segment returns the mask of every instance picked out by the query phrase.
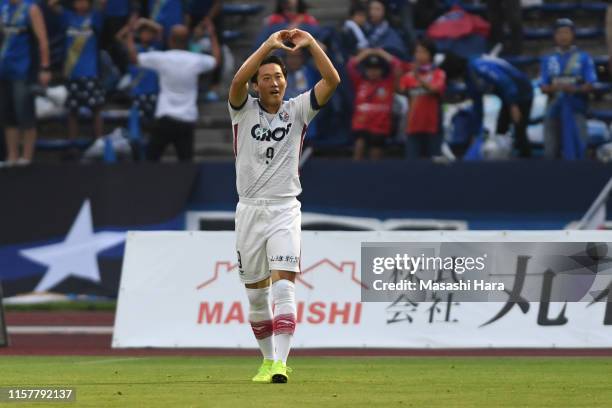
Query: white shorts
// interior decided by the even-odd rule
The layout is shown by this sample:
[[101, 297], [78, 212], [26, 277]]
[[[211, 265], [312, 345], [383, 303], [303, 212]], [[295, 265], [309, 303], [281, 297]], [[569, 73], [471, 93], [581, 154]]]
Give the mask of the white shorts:
[[270, 276], [271, 270], [276, 270], [300, 272], [301, 240], [301, 203], [295, 198], [270, 200], [266, 199], [250, 199], [240, 198], [236, 211], [235, 221], [236, 239], [236, 248], [238, 259], [239, 273], [241, 281], [246, 284], [262, 281]]

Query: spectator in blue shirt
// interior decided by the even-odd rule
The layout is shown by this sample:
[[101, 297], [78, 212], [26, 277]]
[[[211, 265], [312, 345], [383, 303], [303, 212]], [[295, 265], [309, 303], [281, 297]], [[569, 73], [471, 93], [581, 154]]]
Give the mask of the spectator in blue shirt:
[[541, 68], [541, 89], [550, 96], [545, 119], [545, 157], [552, 158], [578, 159], [584, 156], [587, 136], [586, 115], [588, 104], [588, 95], [597, 79], [595, 68], [592, 58], [585, 52], [577, 48], [574, 44], [574, 23], [569, 19], [564, 18], [556, 21], [554, 36], [557, 48], [554, 53], [543, 58]]
[[475, 118], [479, 134], [482, 129], [483, 111], [483, 95], [489, 93], [497, 96], [503, 101], [497, 124], [497, 134], [506, 134], [511, 123], [514, 125], [514, 145], [518, 152], [520, 157], [526, 158], [531, 156], [531, 149], [527, 136], [527, 130], [533, 97], [533, 90], [530, 79], [526, 75], [504, 60], [488, 56], [484, 56], [472, 59], [468, 61], [455, 55], [447, 55], [442, 67], [446, 72], [449, 79], [464, 78], [468, 95], [473, 100]]
[[[141, 18], [133, 26], [129, 25], [125, 27], [117, 35], [118, 40], [124, 43], [128, 51], [131, 63], [129, 69], [131, 80], [129, 87], [133, 107], [138, 109], [140, 113], [140, 117], [147, 122], [153, 120], [159, 91], [159, 85], [158, 76], [155, 71], [137, 65], [138, 58], [138, 54], [153, 51], [158, 51], [159, 49], [155, 44], [159, 41], [163, 33], [163, 29], [159, 24], [147, 19]], [[138, 42], [134, 42], [134, 33], [138, 37]]]
[[[286, 88], [284, 98], [288, 100], [297, 96], [313, 88], [320, 79], [318, 71], [309, 64], [303, 49], [299, 49], [291, 52], [287, 52], [284, 58], [287, 70], [286, 79]], [[317, 122], [316, 117], [309, 125], [307, 129], [306, 138], [309, 139], [313, 137], [317, 134]]]
[[102, 137], [103, 127], [101, 109], [105, 102], [104, 91], [98, 78], [99, 74], [98, 57], [98, 38], [101, 31], [102, 19], [100, 14], [97, 10], [93, 10], [92, 0], [73, 0], [73, 10], [66, 10], [61, 7], [58, 0], [50, 0], [49, 4], [57, 13], [61, 14], [63, 24], [66, 34], [66, 53], [64, 61], [64, 76], [67, 81], [68, 98], [66, 103], [69, 110], [68, 121], [68, 132], [71, 139], [77, 138], [78, 132], [78, 113], [83, 108], [90, 110], [93, 116], [94, 134], [96, 139]]
[[184, 24], [185, 20], [182, 0], [149, 0], [148, 7], [148, 14], [149, 18], [163, 27], [164, 31], [164, 39], [167, 40], [173, 26]]
[[[7, 152], [6, 160], [8, 165], [30, 163], [33, 157], [36, 138], [34, 99], [32, 90], [37, 72], [40, 85], [46, 87], [50, 79], [48, 42], [45, 25], [41, 10], [34, 0], [0, 0], [0, 26], [3, 32], [3, 39], [0, 43], [0, 122], [4, 128]], [[37, 43], [40, 67], [35, 66], [31, 56]], [[20, 142], [23, 137], [23, 152], [19, 152]]]
[[286, 64], [287, 72], [286, 79], [287, 85], [284, 97], [288, 100], [299, 95], [304, 92], [310, 89], [317, 83], [320, 78], [320, 76], [316, 70], [308, 62], [302, 49], [298, 49], [291, 52], [287, 52], [284, 58]]

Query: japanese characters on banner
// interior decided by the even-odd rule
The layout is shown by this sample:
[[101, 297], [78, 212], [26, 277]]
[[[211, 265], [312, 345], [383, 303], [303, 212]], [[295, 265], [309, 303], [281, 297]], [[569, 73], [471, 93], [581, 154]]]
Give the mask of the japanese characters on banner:
[[[609, 347], [612, 343], [612, 303], [604, 303], [610, 296], [601, 296], [601, 302], [563, 303], [498, 302], [494, 303], [458, 303], [448, 296], [435, 302], [419, 303], [400, 297], [388, 303], [360, 303], [360, 248], [362, 242], [445, 241], [501, 242], [506, 241], [528, 242], [587, 241], [612, 242], [611, 233], [599, 231], [490, 232], [461, 231], [447, 232], [306, 232], [302, 236], [302, 273], [296, 281], [298, 325], [294, 341], [294, 347], [313, 348], [327, 347], [334, 348], [350, 347], [389, 348], [573, 347], [586, 348]], [[135, 232], [128, 235], [121, 281], [113, 341], [113, 347], [192, 347], [255, 348], [256, 344], [248, 320], [248, 305], [244, 288], [239, 280], [233, 232]]]

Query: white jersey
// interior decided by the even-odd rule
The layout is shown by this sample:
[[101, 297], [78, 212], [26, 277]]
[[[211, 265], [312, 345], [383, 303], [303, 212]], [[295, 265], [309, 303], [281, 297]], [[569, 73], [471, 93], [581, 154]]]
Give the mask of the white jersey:
[[283, 103], [276, 115], [268, 114], [260, 104], [259, 99], [248, 96], [243, 106], [235, 108], [229, 105], [234, 137], [234, 153], [236, 157], [236, 182], [239, 197], [271, 199], [297, 197], [301, 192], [298, 167], [305, 133], [308, 125], [319, 110], [314, 93], [311, 89]]

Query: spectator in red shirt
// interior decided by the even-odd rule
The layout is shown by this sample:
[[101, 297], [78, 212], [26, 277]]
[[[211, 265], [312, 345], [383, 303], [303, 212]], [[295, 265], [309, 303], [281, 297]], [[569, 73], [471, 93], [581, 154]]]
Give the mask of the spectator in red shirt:
[[406, 134], [406, 158], [410, 159], [423, 158], [430, 158], [441, 154], [442, 135], [441, 128], [441, 97], [445, 90], [446, 80], [445, 72], [433, 65], [433, 58], [436, 52], [435, 44], [429, 40], [424, 39], [417, 42], [414, 54], [414, 62], [400, 80], [400, 92], [407, 94], [410, 100], [410, 107], [408, 115]]
[[318, 21], [306, 11], [308, 7], [304, 0], [277, 0], [275, 13], [269, 16], [266, 20], [266, 24], [269, 26], [279, 24], [287, 24], [289, 25], [287, 29], [289, 30], [303, 24], [318, 26]]
[[392, 106], [401, 64], [399, 60], [382, 49], [364, 49], [356, 56], [351, 58], [348, 63], [347, 69], [355, 90], [355, 98], [352, 122], [352, 131], [355, 139], [354, 160], [363, 160], [367, 149], [371, 159], [380, 159], [383, 154], [383, 149], [392, 132]]

